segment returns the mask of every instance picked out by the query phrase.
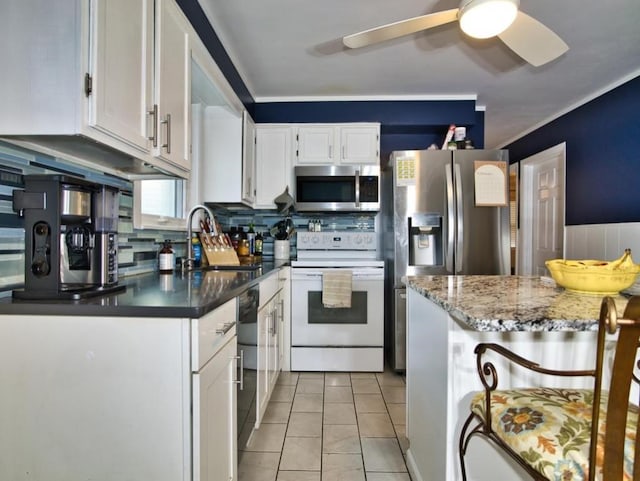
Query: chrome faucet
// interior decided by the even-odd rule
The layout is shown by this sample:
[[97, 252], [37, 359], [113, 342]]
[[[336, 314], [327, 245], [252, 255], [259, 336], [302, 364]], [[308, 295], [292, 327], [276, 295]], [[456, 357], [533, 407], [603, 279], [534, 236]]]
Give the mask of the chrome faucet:
[[193, 207], [190, 211], [187, 217], [187, 250], [186, 248], [187, 258], [182, 263], [182, 270], [184, 271], [193, 267], [195, 262], [193, 251], [192, 239], [193, 233], [192, 222], [193, 224], [193, 217], [196, 211], [203, 210], [207, 213], [210, 219], [214, 235], [217, 235], [214, 215], [210, 209], [204, 205], [199, 204]]

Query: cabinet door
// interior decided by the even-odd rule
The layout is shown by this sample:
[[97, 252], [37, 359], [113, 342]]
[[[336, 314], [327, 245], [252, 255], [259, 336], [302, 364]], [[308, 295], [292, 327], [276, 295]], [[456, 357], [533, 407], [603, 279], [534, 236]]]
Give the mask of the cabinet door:
[[152, 127], [148, 114], [153, 108], [152, 88], [153, 74], [152, 68], [153, 56], [153, 0], [142, 0], [134, 2], [127, 0], [93, 0], [91, 10], [92, 17], [91, 28], [92, 93], [89, 106], [89, 125], [113, 135], [145, 152], [150, 152], [149, 131]]
[[291, 167], [292, 139], [292, 131], [290, 127], [275, 127], [256, 125], [256, 208], [275, 208], [273, 201], [278, 195], [282, 194], [288, 185], [292, 192], [292, 171]]
[[254, 205], [256, 198], [256, 159], [255, 155], [256, 147], [256, 134], [255, 123], [248, 113], [244, 110], [243, 115], [243, 140], [242, 163], [242, 200], [249, 205]]
[[280, 329], [280, 293], [273, 298], [270, 304], [271, 316], [271, 323], [268, 330], [268, 349], [269, 363], [268, 367], [269, 383], [269, 388], [271, 392], [275, 386], [280, 369], [279, 341]]
[[285, 267], [280, 269], [279, 278], [281, 289], [279, 298], [280, 316], [278, 343], [280, 361], [279, 364], [282, 371], [290, 371], [290, 327], [291, 323], [290, 316], [291, 312], [290, 303], [290, 294], [291, 290], [290, 271], [290, 267]]
[[334, 163], [337, 155], [335, 145], [335, 130], [334, 126], [326, 125], [311, 125], [309, 126], [299, 126], [297, 130], [296, 141], [297, 139], [296, 163], [304, 165], [309, 164], [321, 165]]
[[340, 142], [341, 146], [340, 157], [340, 163], [345, 164], [379, 164], [379, 125], [356, 125], [352, 126], [340, 126]]
[[193, 411], [194, 426], [193, 457], [194, 481], [225, 481], [237, 479], [237, 465], [236, 386], [234, 382], [234, 374], [236, 370], [235, 360], [237, 344], [237, 339], [234, 335], [229, 342], [197, 373], [193, 375], [194, 404]]
[[258, 312], [257, 366], [256, 407], [256, 427], [259, 428], [267, 406], [270, 397], [269, 374], [268, 370], [269, 362], [269, 328], [271, 324], [271, 314], [270, 305], [266, 304]]
[[173, 0], [157, 0], [156, 17], [156, 68], [155, 72], [157, 113], [157, 146], [156, 155], [186, 170], [190, 169], [190, 103], [190, 58], [187, 21]]

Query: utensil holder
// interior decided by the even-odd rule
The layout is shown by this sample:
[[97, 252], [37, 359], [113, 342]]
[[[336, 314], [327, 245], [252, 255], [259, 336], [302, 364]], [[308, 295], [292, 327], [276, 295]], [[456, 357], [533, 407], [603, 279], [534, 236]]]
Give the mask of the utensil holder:
[[279, 240], [275, 239], [274, 242], [274, 258], [278, 260], [288, 260], [290, 257], [290, 240]]

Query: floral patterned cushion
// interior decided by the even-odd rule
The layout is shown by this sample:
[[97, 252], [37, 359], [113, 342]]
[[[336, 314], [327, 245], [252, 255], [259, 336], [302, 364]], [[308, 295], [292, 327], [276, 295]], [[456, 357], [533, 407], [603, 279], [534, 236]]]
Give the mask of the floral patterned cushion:
[[[550, 480], [574, 481], [587, 479], [590, 442], [591, 408], [593, 400], [593, 390], [541, 388], [501, 390], [492, 391], [491, 399], [492, 427], [495, 433], [537, 471]], [[636, 434], [633, 426], [637, 424], [638, 408], [630, 410], [627, 422], [625, 449], [625, 467], [624, 480], [632, 480], [634, 448]], [[478, 392], [471, 401], [471, 410], [483, 420], [485, 413], [485, 392]], [[604, 438], [604, 422], [608, 394], [603, 392], [601, 401], [598, 439], [601, 443]], [[598, 466], [602, 463], [602, 449], [598, 448]], [[601, 479], [602, 473], [598, 472], [595, 479]]]

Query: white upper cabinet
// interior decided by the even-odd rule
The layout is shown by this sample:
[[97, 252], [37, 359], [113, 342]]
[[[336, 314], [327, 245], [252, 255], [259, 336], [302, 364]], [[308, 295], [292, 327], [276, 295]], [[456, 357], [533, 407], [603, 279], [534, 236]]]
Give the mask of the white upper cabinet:
[[189, 64], [189, 24], [174, 0], [68, 0], [60, 3], [47, 0], [31, 0], [27, 2], [12, 2], [2, 9], [0, 17], [0, 42], [11, 47], [0, 49], [0, 62], [5, 70], [0, 97], [0, 136], [37, 150], [102, 168], [107, 172], [123, 177], [162, 172], [185, 178], [189, 178]]
[[255, 154], [256, 146], [256, 132], [255, 123], [247, 111], [243, 111], [243, 140], [242, 163], [242, 201], [251, 206], [255, 205], [256, 197], [256, 158]]
[[379, 141], [380, 125], [376, 123], [355, 123], [351, 124], [295, 124], [296, 136], [296, 150], [294, 160], [294, 165], [314, 165], [367, 164], [379, 165]]
[[335, 156], [336, 151], [335, 146], [335, 127], [331, 125], [310, 125], [306, 126], [298, 126], [296, 136], [297, 145], [296, 158], [297, 164], [319, 164], [334, 163], [336, 160]]
[[379, 143], [380, 128], [379, 124], [356, 124], [354, 125], [344, 125], [339, 127], [340, 135], [340, 156], [339, 163], [344, 164], [379, 164]]
[[156, 0], [156, 17], [155, 70], [157, 114], [155, 120], [155, 155], [187, 171], [190, 169], [190, 73], [191, 57], [189, 47], [189, 23], [173, 0]]
[[89, 124], [97, 129], [113, 135], [144, 152], [150, 153], [151, 142], [149, 138], [152, 127], [149, 116], [153, 108], [153, 37], [154, 27], [153, 20], [154, 4], [153, 0], [141, 0], [134, 2], [127, 0], [94, 0], [92, 12], [91, 72], [90, 76], [92, 91], [88, 97], [89, 103]]
[[274, 199], [284, 192], [285, 188], [289, 187], [289, 192], [292, 193], [293, 183], [293, 170], [291, 165], [293, 132], [291, 127], [287, 125], [271, 124], [256, 124], [256, 208], [275, 209]]
[[[241, 102], [199, 38], [193, 38], [191, 42], [191, 99], [193, 118], [191, 137], [193, 142], [192, 175], [191, 187], [198, 189], [197, 202], [252, 205], [249, 191], [253, 191], [253, 175], [251, 171], [253, 160], [253, 122]], [[249, 176], [249, 181], [242, 180], [245, 175]], [[249, 189], [245, 191], [247, 184], [251, 184]]]

